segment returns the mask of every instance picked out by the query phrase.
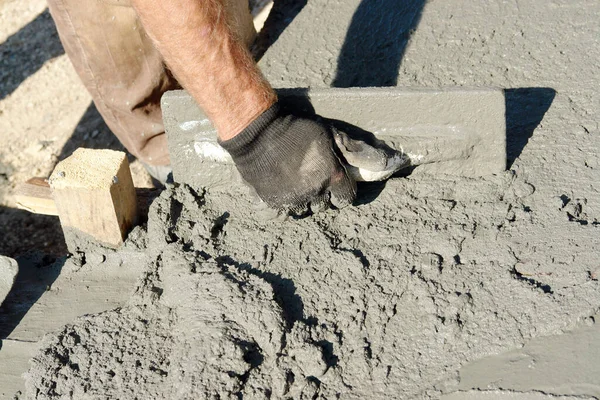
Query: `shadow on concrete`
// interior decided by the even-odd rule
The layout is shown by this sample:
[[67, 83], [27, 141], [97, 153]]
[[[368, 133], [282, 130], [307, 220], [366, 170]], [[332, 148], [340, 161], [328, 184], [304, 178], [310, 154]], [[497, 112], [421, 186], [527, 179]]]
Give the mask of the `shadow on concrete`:
[[292, 280], [270, 272], [260, 270], [247, 263], [239, 263], [229, 256], [221, 256], [216, 258], [217, 263], [222, 266], [228, 265], [233, 266], [239, 270], [256, 276], [264, 280], [271, 285], [274, 295], [274, 299], [281, 308], [288, 330], [291, 329], [294, 323], [303, 319], [304, 311], [304, 305], [302, 299], [297, 293], [295, 284]]
[[507, 166], [510, 169], [515, 159], [519, 157], [537, 127], [550, 107], [554, 99], [556, 93], [554, 89], [548, 88], [517, 88], [505, 90], [506, 122], [507, 147], [506, 151], [507, 155]]
[[0, 308], [0, 340], [6, 339], [19, 324], [30, 309], [46, 291], [50, 289], [52, 284], [59, 275], [67, 257], [58, 258], [38, 252], [33, 252], [17, 258], [19, 269], [14, 285]]
[[332, 84], [335, 87], [361, 87], [384, 86], [396, 86], [399, 69], [409, 38], [419, 23], [425, 0], [408, 0], [404, 1], [390, 0], [362, 0], [353, 17], [338, 59], [338, 66], [336, 76]]
[[357, 197], [353, 204], [355, 206], [365, 205], [370, 203], [377, 199], [378, 197], [385, 188], [387, 182], [387, 181], [363, 182], [357, 182]]
[[41, 68], [45, 62], [63, 54], [64, 50], [61, 44], [53, 21], [47, 9], [36, 18], [0, 45], [0, 100], [4, 99], [20, 86], [22, 82]]
[[252, 49], [252, 52], [256, 61], [260, 60], [270, 46], [274, 44], [283, 32], [295, 18], [307, 3], [307, 0], [274, 0], [273, 6], [266, 20], [262, 29], [258, 35]]

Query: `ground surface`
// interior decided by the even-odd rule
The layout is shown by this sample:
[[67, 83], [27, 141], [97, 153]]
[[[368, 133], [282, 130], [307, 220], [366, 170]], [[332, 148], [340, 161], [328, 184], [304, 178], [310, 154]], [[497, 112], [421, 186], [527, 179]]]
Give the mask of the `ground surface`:
[[[47, 177], [57, 162], [70, 154], [78, 147], [123, 149], [103, 122], [63, 50], [44, 0], [20, 1], [1, 0], [0, 5], [0, 133], [0, 239], [0, 253], [15, 257], [35, 248], [51, 254], [65, 254], [66, 249], [57, 217], [40, 216], [14, 209], [14, 201], [11, 195], [16, 184], [36, 176]], [[148, 185], [148, 179], [139, 164], [133, 164], [133, 170], [140, 186]]]
[[[242, 390], [248, 398], [274, 397], [341, 398], [600, 399], [597, 315], [600, 309], [600, 237], [599, 108], [600, 4], [591, 0], [472, 3], [464, 0], [390, 2], [314, 0], [308, 3], [265, 55], [261, 66], [276, 86], [458, 85], [507, 87], [508, 172], [481, 180], [418, 175], [391, 181], [384, 187], [365, 187], [360, 206], [283, 224], [259, 221], [240, 196], [211, 195], [183, 187], [172, 188], [156, 203], [148, 225], [149, 237], [138, 236], [139, 246], [151, 249], [132, 262], [131, 250], [106, 264], [146, 270], [141, 279], [130, 286], [136, 293], [123, 308], [84, 317], [46, 337], [28, 375], [29, 397], [54, 398], [71, 393], [99, 396], [104, 392], [120, 398], [165, 397], [177, 390], [181, 396], [233, 395]], [[74, 130], [82, 143], [105, 136], [101, 128], [94, 138], [75, 129], [90, 103], [58, 47], [48, 46], [50, 34], [37, 38], [35, 28], [25, 38], [40, 42], [19, 56], [22, 25], [34, 20], [52, 32], [41, 2], [2, 2], [2, 65], [1, 128], [8, 143], [0, 148], [7, 182], [48, 172]], [[68, 261], [61, 269], [50, 259], [37, 262], [60, 272], [54, 284], [75, 279], [81, 266]], [[2, 349], [35, 339], [14, 326]], [[92, 254], [82, 270], [92, 271], [105, 261]], [[21, 74], [5, 74], [5, 66], [26, 66]], [[28, 223], [55, 226], [55, 221], [22, 219]], [[38, 294], [43, 299], [61, 295], [58, 289]], [[34, 304], [22, 322], [39, 311]], [[15, 54], [28, 62], [10, 61]]]

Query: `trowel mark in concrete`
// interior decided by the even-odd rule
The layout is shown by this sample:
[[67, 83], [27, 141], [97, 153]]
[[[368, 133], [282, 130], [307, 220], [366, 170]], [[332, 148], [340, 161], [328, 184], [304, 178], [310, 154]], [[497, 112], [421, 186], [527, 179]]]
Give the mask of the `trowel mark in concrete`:
[[546, 400], [550, 399], [555, 400], [597, 400], [597, 397], [587, 396], [554, 395], [538, 391], [524, 392], [518, 392], [510, 390], [475, 390], [471, 391], [462, 391], [447, 395], [442, 397], [442, 400]]
[[596, 323], [599, 315], [587, 317], [579, 329], [560, 335], [533, 339], [521, 348], [475, 361], [461, 369], [459, 389], [465, 391], [478, 388], [484, 390], [501, 390], [522, 393], [537, 393], [555, 397], [600, 398], [600, 348], [596, 342], [600, 331], [600, 324]]

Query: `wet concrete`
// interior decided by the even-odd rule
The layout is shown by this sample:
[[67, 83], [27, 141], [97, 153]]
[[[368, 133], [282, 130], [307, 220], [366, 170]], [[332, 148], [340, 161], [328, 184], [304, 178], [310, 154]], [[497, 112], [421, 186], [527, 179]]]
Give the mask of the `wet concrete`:
[[[600, 347], [597, 342], [600, 335], [600, 324], [597, 324], [598, 316], [591, 316], [583, 321], [583, 326], [576, 330], [559, 335], [536, 338], [528, 342], [521, 348], [477, 360], [464, 366], [459, 372], [459, 393], [465, 393], [475, 390], [482, 392], [504, 391], [510, 393], [533, 393], [544, 394], [549, 397], [570, 396], [577, 398], [600, 398]], [[445, 396], [444, 400], [453, 398], [451, 396]]]
[[[114, 398], [235, 398], [346, 398], [549, 399], [598, 398], [596, 365], [597, 315], [600, 308], [598, 253], [600, 246], [600, 180], [598, 111], [600, 4], [583, 0], [479, 3], [451, 0], [408, 4], [419, 20], [407, 18], [406, 41], [392, 41], [392, 49], [402, 53], [392, 85], [437, 87], [454, 85], [513, 88], [506, 101], [510, 169], [504, 173], [480, 178], [422, 175], [391, 179], [385, 185], [363, 185], [356, 206], [287, 222], [263, 221], [242, 192], [214, 193], [183, 186], [170, 188], [153, 206], [148, 226], [146, 259], [122, 266], [143, 266], [134, 294], [124, 307], [78, 319], [47, 336], [31, 364], [26, 397], [49, 398], [102, 394]], [[336, 79], [341, 51], [359, 1], [316, 0], [309, 2], [263, 58], [264, 72], [279, 87], [330, 86]], [[372, 83], [373, 71], [355, 70], [351, 84]], [[385, 49], [382, 40], [374, 48]]]

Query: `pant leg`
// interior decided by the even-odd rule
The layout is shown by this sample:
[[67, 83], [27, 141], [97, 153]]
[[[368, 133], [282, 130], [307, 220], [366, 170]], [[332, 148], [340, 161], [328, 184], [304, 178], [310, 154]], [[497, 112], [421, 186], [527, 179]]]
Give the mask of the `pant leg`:
[[[166, 67], [162, 58], [143, 29], [134, 9], [130, 5], [128, 0], [48, 0], [50, 12], [56, 24], [59, 35], [64, 48], [107, 125], [129, 151], [143, 162], [150, 165], [168, 165], [169, 159], [160, 106], [160, 98], [165, 91], [179, 88], [178, 83]], [[247, 0], [229, 0], [233, 26], [244, 41], [250, 45], [256, 35], [248, 8]]]

